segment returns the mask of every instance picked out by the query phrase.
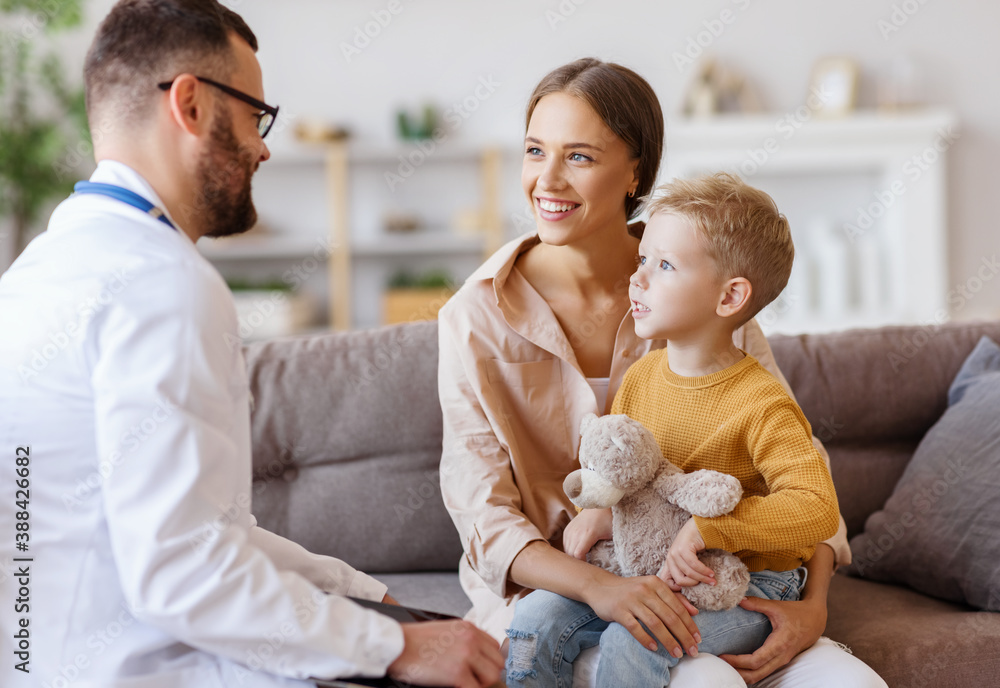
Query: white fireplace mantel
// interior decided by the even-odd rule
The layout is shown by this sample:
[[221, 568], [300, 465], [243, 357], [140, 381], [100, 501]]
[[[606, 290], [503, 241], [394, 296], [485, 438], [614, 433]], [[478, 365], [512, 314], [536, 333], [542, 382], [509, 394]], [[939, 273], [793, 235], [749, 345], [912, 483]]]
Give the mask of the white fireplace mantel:
[[928, 109], [890, 114], [863, 111], [844, 118], [820, 118], [804, 107], [788, 113], [745, 116], [725, 115], [704, 119], [680, 119], [667, 122], [665, 179], [725, 170], [739, 174], [751, 184], [769, 192], [789, 218], [796, 243], [796, 264], [789, 285], [782, 297], [758, 318], [766, 332], [800, 332], [842, 329], [850, 327], [939, 322], [948, 319], [946, 195], [947, 151], [960, 136], [956, 115], [946, 109]]

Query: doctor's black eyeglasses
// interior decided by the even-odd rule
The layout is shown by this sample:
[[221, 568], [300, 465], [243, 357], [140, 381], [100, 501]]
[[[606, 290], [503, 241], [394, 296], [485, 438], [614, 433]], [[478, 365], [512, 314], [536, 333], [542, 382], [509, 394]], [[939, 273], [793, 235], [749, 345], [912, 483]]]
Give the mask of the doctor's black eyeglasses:
[[[262, 111], [256, 115], [258, 119], [257, 128], [262, 139], [266, 136], [272, 127], [279, 111], [279, 106], [270, 106], [255, 98], [229, 86], [204, 77], [196, 76], [197, 80], [215, 87], [229, 95], [242, 101]], [[172, 87], [173, 81], [158, 84], [159, 89], [166, 91]]]

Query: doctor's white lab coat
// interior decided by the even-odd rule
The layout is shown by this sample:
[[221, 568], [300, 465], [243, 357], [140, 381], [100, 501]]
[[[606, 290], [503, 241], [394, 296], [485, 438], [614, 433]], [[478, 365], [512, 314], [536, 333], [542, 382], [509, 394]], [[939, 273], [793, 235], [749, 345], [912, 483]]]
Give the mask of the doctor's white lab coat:
[[[336, 559], [317, 555], [257, 527], [249, 509], [252, 495], [248, 384], [233, 300], [223, 280], [184, 234], [119, 201], [101, 196], [76, 195], [58, 206], [45, 233], [34, 241], [0, 280], [0, 598], [0, 685], [152, 688], [297, 685], [308, 676], [380, 675], [402, 650], [402, 630], [397, 623], [346, 600], [341, 594], [380, 600], [386, 587]], [[162, 208], [154, 191], [136, 172], [118, 162], [102, 162], [91, 180], [128, 187]], [[17, 448], [29, 450], [27, 478], [17, 475]], [[27, 480], [27, 504], [16, 505], [15, 481]], [[17, 669], [19, 651], [27, 654], [29, 674]], [[26, 505], [28, 526], [16, 526]]]

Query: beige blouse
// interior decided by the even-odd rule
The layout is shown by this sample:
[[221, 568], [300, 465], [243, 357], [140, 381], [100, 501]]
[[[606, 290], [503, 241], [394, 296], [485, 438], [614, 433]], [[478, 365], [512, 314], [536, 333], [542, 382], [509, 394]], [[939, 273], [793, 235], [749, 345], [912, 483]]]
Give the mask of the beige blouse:
[[[626, 369], [649, 351], [666, 345], [665, 340], [645, 341], [635, 334], [630, 313], [623, 318], [617, 332], [606, 407], [599, 409], [593, 391], [578, 364], [571, 346], [549, 306], [514, 266], [518, 255], [540, 241], [531, 233], [508, 243], [477, 270], [439, 313], [439, 391], [444, 421], [443, 453], [440, 467], [443, 499], [461, 537], [465, 553], [459, 565], [461, 584], [474, 606], [467, 618], [498, 639], [502, 639], [517, 599], [530, 592], [507, 579], [514, 557], [530, 542], [543, 539], [562, 550], [562, 532], [576, 511], [561, 487], [565, 476], [578, 467], [579, 427], [585, 413], [608, 413]], [[734, 333], [734, 343], [759, 361], [791, 393], [755, 320]], [[849, 563], [850, 555], [843, 518], [838, 533], [827, 543], [834, 549], [838, 565]], [[829, 464], [828, 455], [814, 436], [813, 441]], [[590, 327], [607, 314], [593, 313]], [[577, 331], [586, 334], [588, 323], [581, 323]]]

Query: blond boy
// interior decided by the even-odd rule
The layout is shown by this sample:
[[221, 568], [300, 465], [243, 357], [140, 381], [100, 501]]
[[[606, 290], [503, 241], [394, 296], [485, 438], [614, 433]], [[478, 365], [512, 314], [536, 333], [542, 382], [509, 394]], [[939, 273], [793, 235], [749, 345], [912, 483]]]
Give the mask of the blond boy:
[[[758, 362], [733, 344], [733, 332], [778, 296], [788, 281], [794, 253], [788, 222], [768, 195], [722, 173], [690, 180], [676, 180], [657, 189], [647, 206], [650, 214], [640, 244], [637, 270], [631, 278], [629, 291], [636, 334], [645, 339], [667, 340], [667, 347], [650, 352], [628, 370], [613, 404], [612, 413], [623, 413], [643, 423], [654, 434], [665, 457], [684, 470], [713, 469], [739, 478], [745, 495], [732, 514], [714, 518], [693, 517], [673, 540], [659, 575], [675, 590], [701, 582], [714, 583], [713, 572], [698, 560], [697, 553], [709, 547], [733, 551], [751, 570], [750, 596], [781, 600], [797, 600], [806, 578], [802, 564], [811, 557], [817, 544], [837, 532], [839, 514], [832, 481], [824, 460], [812, 444], [810, 426], [796, 403]], [[508, 686], [552, 685], [565, 680], [565, 662], [551, 661], [598, 642], [602, 648], [596, 685], [668, 686], [670, 669], [680, 660], [661, 647], [653, 652], [639, 644], [623, 626], [587, 616], [583, 604], [538, 591], [519, 602], [509, 635], [537, 634], [535, 671], [533, 676], [507, 676]], [[694, 616], [701, 638], [698, 651], [716, 654], [753, 653], [772, 631], [767, 616], [738, 607], [722, 612], [703, 611]]]

